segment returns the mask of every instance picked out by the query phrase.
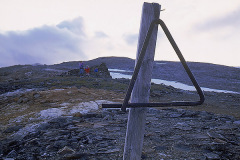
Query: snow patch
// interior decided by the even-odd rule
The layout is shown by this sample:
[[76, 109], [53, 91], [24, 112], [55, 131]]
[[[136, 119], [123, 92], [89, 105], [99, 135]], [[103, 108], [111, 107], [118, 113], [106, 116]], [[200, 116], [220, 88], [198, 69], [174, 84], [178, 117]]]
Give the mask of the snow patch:
[[66, 72], [62, 70], [52, 69], [48, 68], [44, 70], [47, 70], [45, 71], [57, 72], [61, 73], [62, 72]]
[[134, 72], [132, 71], [126, 70], [114, 69], [107, 69], [111, 72]]
[[119, 73], [110, 72], [111, 77], [114, 79], [121, 79], [119, 78], [131, 79], [132, 77], [132, 75], [127, 75]]
[[160, 62], [156, 62], [157, 65], [164, 65], [168, 63]]

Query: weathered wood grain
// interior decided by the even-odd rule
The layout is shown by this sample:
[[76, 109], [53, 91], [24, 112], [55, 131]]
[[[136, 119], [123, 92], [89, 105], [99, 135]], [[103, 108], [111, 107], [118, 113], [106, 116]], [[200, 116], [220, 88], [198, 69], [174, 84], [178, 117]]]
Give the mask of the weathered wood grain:
[[[126, 137], [125, 142], [123, 160], [141, 160], [141, 156], [144, 136], [146, 116], [147, 108], [131, 108], [129, 112], [128, 120]], [[145, 56], [141, 67], [139, 73], [138, 77], [135, 83], [131, 97], [131, 103], [144, 103], [149, 102], [150, 89], [152, 72], [157, 36], [158, 27], [156, 26], [154, 29], [146, 52], [146, 56]], [[135, 65], [136, 64], [146, 35], [149, 27], [153, 19], [159, 19], [160, 11], [160, 5], [156, 3], [144, 3], [143, 6], [142, 11], [141, 24], [139, 33], [138, 44], [136, 59]]]

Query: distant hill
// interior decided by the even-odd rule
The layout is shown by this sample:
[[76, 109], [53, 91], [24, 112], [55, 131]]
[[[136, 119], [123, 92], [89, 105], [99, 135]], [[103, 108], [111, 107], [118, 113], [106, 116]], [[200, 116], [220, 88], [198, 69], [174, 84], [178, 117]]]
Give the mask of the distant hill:
[[[238, 68], [207, 63], [191, 62], [187, 62], [191, 70], [192, 71], [201, 87], [205, 87], [209, 88], [225, 90], [240, 92], [240, 69]], [[160, 79], [165, 80], [172, 81], [176, 81], [187, 84], [192, 85], [180, 62], [164, 61], [155, 61], [153, 71], [152, 78]], [[43, 75], [46, 76], [45, 70], [51, 71], [55, 71], [55, 73], [68, 71], [72, 69], [77, 69], [79, 61], [72, 61], [70, 62], [64, 62], [59, 64], [51, 65], [33, 65], [35, 66], [25, 65], [26, 66], [21, 65], [9, 67], [0, 68], [0, 76], [9, 73], [14, 73], [14, 71], [26, 70], [27, 74], [34, 70], [41, 70]], [[111, 69], [115, 69], [128, 70], [133, 71], [135, 64], [135, 60], [129, 58], [123, 57], [102, 57], [91, 60], [83, 62], [86, 65], [92, 66], [96, 65], [100, 65], [102, 63], [106, 63], [107, 67]], [[133, 74], [129, 72], [125, 74]], [[17, 75], [21, 72], [16, 72]]]
[[[208, 63], [192, 62], [187, 62], [188, 65], [201, 87], [214, 88], [212, 89], [228, 90], [238, 92], [240, 92], [240, 69], [238, 68]], [[172, 81], [176, 81], [190, 85], [192, 84], [180, 62], [166, 61], [155, 61], [154, 66], [152, 78]], [[85, 64], [90, 66], [94, 65], [98, 65], [102, 63], [106, 63], [107, 67], [113, 69], [129, 70], [133, 71], [135, 64], [135, 60], [129, 58], [123, 57], [102, 57], [87, 61], [86, 60]], [[78, 68], [78, 62], [66, 62], [52, 66], [59, 69], [62, 68]], [[131, 74], [130, 72], [125, 74]]]

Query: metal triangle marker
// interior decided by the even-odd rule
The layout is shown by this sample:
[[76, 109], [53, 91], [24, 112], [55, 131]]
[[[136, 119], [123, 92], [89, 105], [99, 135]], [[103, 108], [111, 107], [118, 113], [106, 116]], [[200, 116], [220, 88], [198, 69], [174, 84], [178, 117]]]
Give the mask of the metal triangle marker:
[[[182, 54], [173, 38], [164, 22], [160, 19], [159, 19], [152, 21], [144, 41], [144, 43], [139, 56], [137, 63], [135, 67], [134, 72], [127, 91], [123, 104], [102, 104], [102, 108], [121, 108], [122, 111], [126, 111], [126, 108], [141, 107], [159, 107], [180, 106], [193, 106], [200, 105], [204, 102], [205, 98], [203, 92], [197, 82], [191, 71], [188, 66]], [[141, 66], [148, 46], [149, 41], [153, 31], [153, 29], [156, 24], [161, 26], [164, 32], [172, 46], [180, 60], [184, 68], [187, 73], [197, 92], [199, 96], [200, 100], [198, 101], [178, 101], [174, 102], [158, 103], [129, 103], [129, 100], [136, 80]]]

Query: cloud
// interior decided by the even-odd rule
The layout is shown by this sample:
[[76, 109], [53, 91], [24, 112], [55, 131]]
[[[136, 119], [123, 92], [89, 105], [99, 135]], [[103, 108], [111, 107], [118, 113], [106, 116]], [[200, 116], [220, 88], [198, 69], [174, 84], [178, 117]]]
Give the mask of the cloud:
[[124, 33], [123, 38], [127, 44], [132, 45], [136, 45], [137, 43], [138, 38], [138, 34], [125, 34]]
[[86, 59], [87, 57], [83, 52], [81, 48], [85, 43], [82, 18], [78, 18], [71, 21], [65, 21], [56, 26], [44, 26], [24, 31], [13, 31], [2, 34], [0, 34], [0, 67], [13, 65], [18, 64], [32, 64], [36, 63], [49, 64], [78, 59]]
[[57, 27], [61, 29], [65, 29], [70, 31], [76, 34], [80, 35], [84, 35], [84, 30], [83, 32], [84, 28], [83, 23], [83, 18], [79, 17], [70, 21], [64, 21], [57, 25]]
[[108, 35], [103, 32], [99, 31], [98, 31], [96, 32], [95, 33], [95, 37], [98, 38], [105, 38], [110, 37]]
[[207, 30], [220, 29], [228, 27], [231, 27], [233, 29], [239, 28], [240, 26], [240, 8], [237, 8], [239, 9], [233, 11], [229, 13], [224, 16], [212, 18], [205, 22], [205, 23], [198, 26], [197, 29], [202, 30]]

